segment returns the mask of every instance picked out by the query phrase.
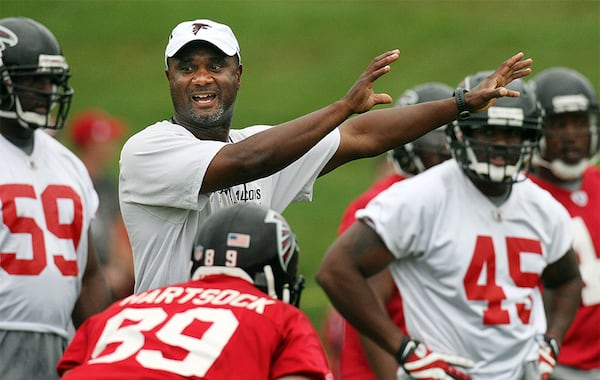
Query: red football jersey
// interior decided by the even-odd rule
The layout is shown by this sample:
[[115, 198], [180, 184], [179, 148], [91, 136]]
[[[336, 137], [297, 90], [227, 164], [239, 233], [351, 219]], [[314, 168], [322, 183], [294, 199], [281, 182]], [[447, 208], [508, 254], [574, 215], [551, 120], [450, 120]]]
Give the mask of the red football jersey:
[[59, 374], [69, 371], [62, 379], [68, 380], [125, 379], [162, 379], [276, 379], [285, 375], [302, 374], [315, 379], [333, 379], [318, 336], [309, 319], [297, 308], [268, 296], [243, 279], [224, 275], [211, 275], [203, 279], [134, 294], [114, 304], [103, 312], [88, 319], [78, 330], [57, 366]]
[[584, 284], [582, 292], [582, 303], [570, 328], [565, 336], [558, 360], [559, 364], [574, 367], [585, 370], [600, 368], [600, 211], [600, 168], [593, 166], [586, 170], [582, 178], [581, 189], [574, 191], [570, 191], [547, 182], [531, 174], [531, 179], [541, 187], [548, 191], [567, 209], [573, 220], [574, 242], [574, 247], [579, 259], [580, 269]]
[[[344, 320], [343, 336], [341, 346], [339, 361], [339, 370], [341, 379], [348, 380], [376, 380], [376, 376], [371, 368], [364, 352], [358, 331], [346, 321]], [[377, 195], [388, 188], [395, 183], [405, 178], [397, 174], [393, 174], [381, 180], [376, 183], [352, 202], [348, 206], [342, 218], [342, 221], [338, 229], [339, 235], [354, 223], [356, 211], [363, 208]], [[394, 294], [386, 306], [388, 312], [396, 324], [405, 334], [404, 316], [400, 294], [395, 289]]]
[[369, 202], [372, 199], [380, 193], [395, 183], [405, 178], [397, 174], [393, 174], [384, 178], [376, 183], [366, 191], [348, 205], [342, 217], [342, 221], [338, 229], [338, 234], [340, 234], [353, 224], [355, 220], [355, 212], [360, 209], [364, 208]]

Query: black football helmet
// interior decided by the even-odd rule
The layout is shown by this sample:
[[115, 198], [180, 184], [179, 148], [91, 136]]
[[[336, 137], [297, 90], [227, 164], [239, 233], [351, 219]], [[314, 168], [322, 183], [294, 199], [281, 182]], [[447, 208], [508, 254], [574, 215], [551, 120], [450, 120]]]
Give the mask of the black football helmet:
[[[512, 183], [525, 179], [523, 172], [529, 168], [531, 158], [537, 147], [541, 134], [541, 127], [543, 111], [531, 86], [521, 79], [515, 79], [506, 88], [519, 91], [520, 97], [506, 97], [498, 98], [493, 105], [485, 111], [471, 114], [469, 118], [462, 120], [456, 120], [446, 128], [451, 154], [461, 166], [467, 175], [489, 182], [498, 183]], [[517, 144], [497, 144], [473, 138], [473, 132], [481, 128], [489, 128], [490, 132], [497, 128], [501, 128], [512, 136], [519, 136], [521, 143]], [[467, 77], [461, 84], [468, 90], [472, 89], [490, 75], [493, 71], [483, 71]], [[500, 166], [494, 163], [494, 156], [503, 156], [504, 164]]]
[[[22, 127], [34, 129], [39, 127], [43, 128], [58, 129], [63, 127], [71, 104], [73, 89], [67, 84], [70, 76], [69, 67], [62, 53], [61, 48], [56, 38], [46, 27], [31, 19], [23, 17], [0, 18], [0, 118], [17, 120]], [[43, 80], [51, 82], [51, 91], [46, 91], [33, 84]]]
[[600, 133], [598, 124], [599, 110], [598, 98], [595, 90], [588, 79], [575, 70], [563, 67], [555, 67], [544, 70], [532, 79], [531, 83], [541, 104], [545, 111], [543, 129], [545, 133], [555, 116], [567, 113], [588, 113], [588, 119], [590, 142], [589, 151], [587, 157], [576, 164], [568, 164], [559, 158], [549, 162], [544, 159], [546, 145], [546, 141], [543, 136], [540, 142], [540, 152], [534, 156], [534, 164], [549, 168], [557, 177], [567, 180], [579, 178], [583, 173], [586, 167], [596, 162], [600, 148], [598, 137]]
[[[448, 150], [444, 131], [446, 126], [444, 125], [426, 134], [415, 140], [388, 152], [388, 157], [392, 163], [396, 171], [401, 174], [415, 175], [427, 169], [431, 164], [423, 159], [423, 155], [438, 156], [436, 162], [450, 158], [450, 154]], [[405, 91], [396, 101], [395, 105], [401, 107], [421, 103], [449, 98], [452, 96], [453, 91], [451, 87], [443, 83], [435, 82], [428, 82], [416, 86]]]
[[295, 235], [286, 221], [278, 212], [255, 204], [245, 203], [221, 209], [209, 216], [199, 229], [196, 246], [192, 255], [192, 279], [215, 272], [215, 267], [239, 268], [247, 274], [255, 286], [269, 295], [299, 307], [300, 296], [304, 286], [304, 278], [298, 274], [299, 250]]

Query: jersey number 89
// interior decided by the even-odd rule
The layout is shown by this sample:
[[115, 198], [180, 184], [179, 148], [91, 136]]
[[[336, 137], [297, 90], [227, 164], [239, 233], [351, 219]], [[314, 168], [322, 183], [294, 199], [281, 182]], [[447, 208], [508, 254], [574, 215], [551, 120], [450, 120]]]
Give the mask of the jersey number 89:
[[[175, 314], [170, 317], [162, 308], [128, 308], [123, 310], [109, 319], [94, 349], [90, 363], [108, 363], [128, 359], [132, 357], [144, 368], [163, 370], [183, 376], [193, 376], [204, 377], [221, 353], [238, 327], [239, 322], [231, 310], [199, 307]], [[160, 350], [143, 348], [146, 344], [146, 336], [152, 337], [152, 330], [164, 322], [168, 318], [167, 322], [153, 335], [159, 342], [164, 343], [164, 347], [174, 346], [187, 352], [186, 356], [179, 360], [166, 358]], [[199, 337], [190, 336], [187, 327], [196, 320], [211, 323], [207, 330]], [[120, 344], [115, 350], [108, 354], [103, 355], [103, 351], [110, 345], [116, 343]], [[125, 320], [136, 322], [132, 324], [124, 324]]]

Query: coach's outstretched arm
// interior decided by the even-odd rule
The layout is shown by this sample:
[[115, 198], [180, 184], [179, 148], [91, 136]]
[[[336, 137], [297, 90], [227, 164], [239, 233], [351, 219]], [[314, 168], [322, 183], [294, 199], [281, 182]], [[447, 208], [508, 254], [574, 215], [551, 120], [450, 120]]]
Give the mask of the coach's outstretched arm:
[[[389, 94], [373, 92], [373, 83], [392, 69], [389, 65], [399, 58], [399, 50], [391, 50], [376, 57], [356, 81], [342, 99], [333, 103], [328, 106], [293, 120], [281, 124], [238, 142], [224, 146], [212, 160], [203, 180], [201, 192], [206, 193], [253, 180], [270, 175], [286, 167], [304, 154], [351, 115], [365, 112], [379, 104], [388, 104], [392, 102], [392, 98]], [[229, 124], [226, 129], [222, 129], [223, 135], [213, 139], [228, 141]], [[241, 77], [241, 64], [237, 75]]]
[[[422, 103], [405, 107], [393, 107], [385, 109], [371, 111], [347, 120], [340, 125], [341, 143], [336, 153], [321, 173], [322, 175], [349, 161], [360, 158], [374, 156], [411, 141], [440, 126], [458, 118], [459, 111], [455, 97], [444, 100]], [[480, 112], [485, 110], [493, 104], [497, 98], [506, 96], [515, 97], [521, 95], [516, 91], [510, 90], [504, 87], [515, 79], [529, 75], [531, 71], [532, 59], [523, 59], [524, 55], [521, 51], [505, 61], [484, 81], [463, 96], [469, 112]]]

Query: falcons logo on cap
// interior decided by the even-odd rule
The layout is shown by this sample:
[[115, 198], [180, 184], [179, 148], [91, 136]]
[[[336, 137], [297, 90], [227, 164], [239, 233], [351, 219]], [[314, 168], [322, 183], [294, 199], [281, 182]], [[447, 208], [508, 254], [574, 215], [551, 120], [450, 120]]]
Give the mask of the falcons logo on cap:
[[4, 51], [5, 50], [7, 46], [11, 47], [16, 45], [18, 42], [18, 37], [10, 30], [3, 26], [0, 26], [0, 56], [2, 55], [2, 51]]
[[192, 32], [195, 36], [197, 34], [199, 30], [203, 29], [207, 29], [211, 27], [210, 25], [202, 23], [195, 23], [191, 26], [193, 26]]

